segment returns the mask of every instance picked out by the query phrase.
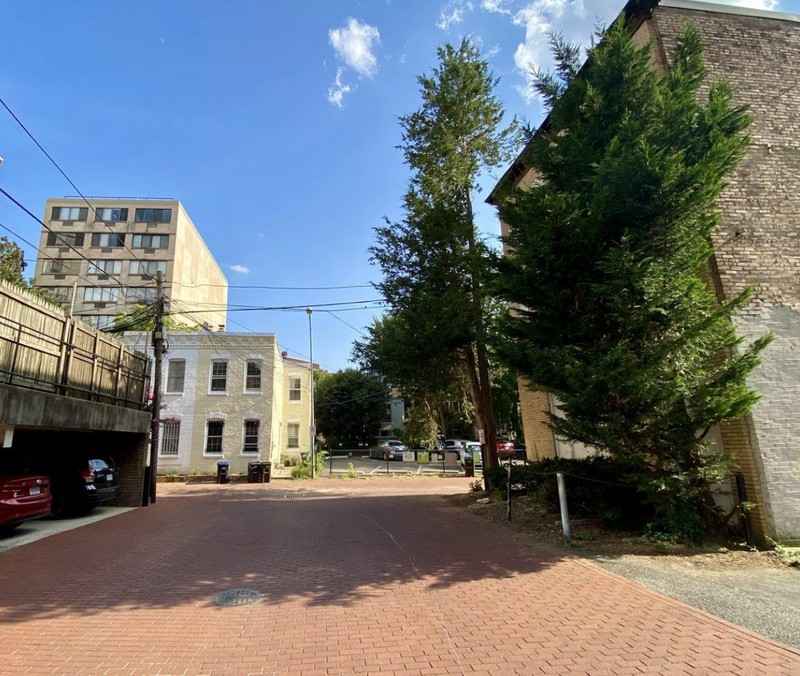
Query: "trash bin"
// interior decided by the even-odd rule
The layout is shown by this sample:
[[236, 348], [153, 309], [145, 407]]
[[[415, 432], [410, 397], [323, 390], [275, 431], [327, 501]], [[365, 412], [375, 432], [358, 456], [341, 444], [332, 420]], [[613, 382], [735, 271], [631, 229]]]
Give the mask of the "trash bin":
[[475, 477], [475, 465], [474, 460], [471, 453], [465, 453], [463, 465], [464, 465], [465, 477]]
[[250, 462], [247, 469], [248, 475], [248, 483], [259, 483], [263, 482], [263, 469], [261, 463], [257, 462]]
[[265, 482], [269, 483], [271, 479], [271, 468], [272, 462], [261, 462], [262, 468], [262, 482]]
[[222, 460], [217, 462], [217, 483], [221, 484], [225, 484], [229, 483], [230, 479], [229, 469], [229, 462]]

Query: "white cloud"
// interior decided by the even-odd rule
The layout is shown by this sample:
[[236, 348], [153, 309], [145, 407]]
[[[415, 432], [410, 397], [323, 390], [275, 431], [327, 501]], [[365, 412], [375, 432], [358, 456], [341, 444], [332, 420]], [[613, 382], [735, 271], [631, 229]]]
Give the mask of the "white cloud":
[[617, 15], [621, 9], [619, 0], [535, 0], [526, 5], [513, 16], [513, 23], [524, 28], [525, 32], [524, 42], [518, 44], [514, 54], [515, 67], [524, 79], [524, 84], [516, 87], [528, 104], [536, 98], [531, 86], [531, 68], [548, 69], [553, 65], [550, 49], [548, 32], [561, 32], [568, 41], [584, 45], [588, 44], [598, 21], [607, 26]]
[[328, 90], [328, 95], [327, 100], [340, 109], [343, 108], [343, 100], [345, 95], [355, 91], [355, 87], [343, 82], [342, 77], [344, 68], [340, 67], [337, 70], [335, 81]]
[[510, 0], [482, 0], [481, 7], [485, 10], [494, 13], [511, 15], [511, 10], [505, 6], [509, 4]]
[[502, 51], [502, 47], [498, 44], [496, 44], [490, 48], [485, 52], [484, 56], [490, 59], [496, 56]]
[[377, 28], [366, 23], [362, 23], [352, 17], [347, 19], [347, 26], [329, 30], [329, 40], [339, 58], [347, 65], [363, 76], [374, 77], [378, 70], [378, 62], [372, 49], [380, 43], [380, 34]]
[[241, 274], [246, 275], [250, 273], [250, 268], [239, 264], [226, 266], [232, 271]]
[[461, 23], [464, 19], [465, 15], [473, 10], [473, 5], [471, 1], [467, 0], [451, 0], [440, 10], [439, 19], [436, 23], [437, 27], [445, 31], [449, 30], [450, 26]]

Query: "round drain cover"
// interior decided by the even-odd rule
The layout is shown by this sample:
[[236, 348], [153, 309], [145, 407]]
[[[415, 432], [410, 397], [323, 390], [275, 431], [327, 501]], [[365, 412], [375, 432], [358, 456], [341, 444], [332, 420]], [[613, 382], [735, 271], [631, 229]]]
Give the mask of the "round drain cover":
[[258, 602], [263, 598], [262, 594], [256, 591], [249, 589], [233, 589], [214, 594], [211, 598], [211, 602], [220, 606], [239, 606], [251, 604]]

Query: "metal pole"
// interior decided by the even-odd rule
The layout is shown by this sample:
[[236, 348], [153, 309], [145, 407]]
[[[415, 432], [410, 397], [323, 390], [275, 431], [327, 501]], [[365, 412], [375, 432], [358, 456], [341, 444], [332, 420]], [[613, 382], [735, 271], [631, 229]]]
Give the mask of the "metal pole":
[[156, 299], [154, 325], [152, 334], [154, 354], [153, 405], [151, 420], [150, 474], [150, 486], [149, 493], [150, 501], [155, 504], [156, 500], [156, 482], [160, 425], [161, 392], [163, 343], [163, 317], [165, 308], [161, 273], [156, 273]]
[[306, 310], [308, 316], [309, 328], [309, 365], [310, 387], [310, 447], [311, 469], [311, 478], [314, 480], [316, 473], [315, 438], [316, 434], [315, 427], [314, 394], [313, 354], [312, 319], [312, 308], [308, 307]]
[[508, 464], [507, 487], [507, 519], [509, 522], [512, 520], [511, 515], [511, 486], [512, 482], [511, 478], [512, 470], [512, 457], [509, 455]]
[[557, 482], [559, 498], [561, 517], [562, 527], [564, 538], [567, 543], [571, 542], [571, 537], [567, 499], [564, 476], [561, 472], [556, 473], [557, 478]]

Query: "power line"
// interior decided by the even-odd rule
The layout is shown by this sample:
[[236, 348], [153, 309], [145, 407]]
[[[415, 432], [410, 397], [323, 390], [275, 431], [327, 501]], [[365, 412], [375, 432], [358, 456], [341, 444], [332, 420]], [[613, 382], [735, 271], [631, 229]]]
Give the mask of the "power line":
[[[303, 311], [310, 306], [313, 309], [322, 307], [372, 303], [381, 302], [380, 300], [361, 300], [357, 301], [348, 301], [332, 303], [321, 303], [286, 306], [258, 306], [238, 308], [232, 308], [229, 312], [256, 311]], [[188, 310], [180, 312], [180, 314], [199, 314], [210, 310], [195, 309], [197, 310]], [[338, 311], [344, 311], [348, 308], [343, 308]], [[368, 310], [373, 308], [364, 308]], [[169, 314], [178, 314], [170, 312]]]
[[181, 286], [187, 288], [198, 288], [202, 287], [217, 288], [242, 289], [280, 290], [338, 290], [362, 288], [373, 288], [372, 284], [347, 285], [335, 286], [310, 286], [306, 287], [284, 286], [250, 285], [234, 285], [212, 284], [183, 284], [177, 283]]
[[[77, 253], [80, 258], [91, 264], [90, 259], [86, 258], [80, 251], [73, 246], [69, 244], [62, 238], [60, 234], [55, 232], [40, 219], [5, 190], [0, 187], [0, 192], [34, 220], [45, 228], [50, 233], [57, 237], [63, 244]], [[109, 277], [116, 280], [120, 286], [124, 286], [121, 280], [113, 275], [109, 274]]]
[[355, 331], [364, 337], [368, 337], [364, 332], [337, 316], [333, 311], [325, 310], [320, 311], [324, 312], [330, 315], [342, 323]]
[[[10, 108], [0, 96], [0, 103], [9, 113], [28, 136], [68, 182], [93, 212], [95, 217], [95, 221], [100, 220], [110, 232], [114, 232], [113, 228], [103, 219], [98, 219], [97, 210], [87, 199], [61, 167], [32, 134], [20, 119]], [[129, 249], [123, 239], [123, 247], [129, 251], [136, 261], [142, 262], [131, 249]], [[154, 279], [150, 274], [144, 273], [152, 279]]]
[[[65, 259], [57, 259], [44, 252], [35, 245], [14, 231], [0, 222], [0, 226], [15, 237], [32, 247], [46, 258], [52, 261], [57, 262], [63, 261]], [[79, 274], [74, 275], [86, 282], [92, 287], [100, 289], [107, 288], [114, 288], [116, 287], [100, 286]], [[52, 287], [44, 287], [48, 289]]]

